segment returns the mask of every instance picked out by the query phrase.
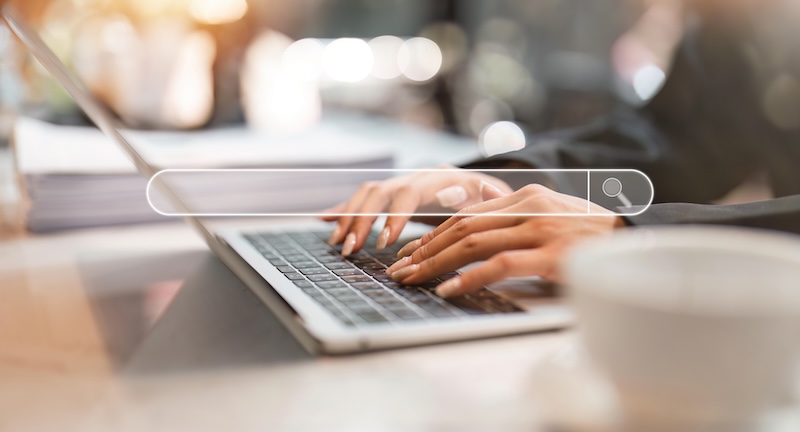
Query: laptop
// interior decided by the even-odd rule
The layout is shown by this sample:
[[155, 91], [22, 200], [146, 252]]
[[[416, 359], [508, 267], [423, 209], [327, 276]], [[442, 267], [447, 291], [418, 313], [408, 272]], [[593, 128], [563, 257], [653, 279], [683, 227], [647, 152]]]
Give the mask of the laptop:
[[[246, 226], [217, 229], [207, 220], [188, 215], [186, 222], [201, 235], [213, 253], [256, 294], [310, 353], [338, 354], [498, 336], [561, 328], [571, 323], [573, 316], [569, 310], [552, 297], [544, 301], [520, 301], [518, 293], [531, 287], [512, 290], [516, 297], [503, 290], [484, 289], [459, 298], [446, 300], [436, 296], [433, 289], [441, 282], [455, 275], [451, 273], [419, 286], [402, 286], [392, 281], [383, 271], [396, 260], [397, 249], [389, 248], [382, 251], [367, 248], [349, 257], [343, 257], [338, 249], [325, 243], [332, 227], [321, 222], [304, 222], [278, 228], [271, 222], [265, 229]], [[9, 5], [0, 10], [7, 24], [36, 58], [64, 88], [88, 116], [133, 162], [139, 172], [152, 180], [158, 172], [119, 131], [112, 116], [54, 54], [36, 33]], [[154, 184], [179, 214], [191, 214], [180, 194], [156, 177]], [[371, 238], [367, 245], [375, 245], [375, 238]]]

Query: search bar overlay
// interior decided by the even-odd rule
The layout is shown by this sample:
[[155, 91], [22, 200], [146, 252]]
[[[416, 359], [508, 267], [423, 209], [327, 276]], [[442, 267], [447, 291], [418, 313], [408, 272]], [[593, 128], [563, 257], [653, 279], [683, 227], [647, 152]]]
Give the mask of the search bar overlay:
[[[514, 194], [530, 185], [542, 185], [557, 192], [575, 197], [574, 205], [567, 210], [562, 206], [557, 210], [549, 210], [547, 205], [527, 206], [518, 213], [502, 213], [507, 216], [634, 216], [645, 212], [652, 203], [654, 195], [653, 183], [643, 172], [629, 169], [566, 170], [552, 169], [460, 169], [454, 168], [432, 169], [281, 169], [167, 169], [159, 172], [148, 182], [146, 194], [149, 205], [159, 214], [176, 217], [257, 217], [290, 216], [314, 217], [323, 216], [378, 216], [449, 217], [457, 213], [464, 216], [494, 215], [474, 206], [493, 199], [511, 200], [521, 194]], [[169, 188], [182, 202], [182, 206], [165, 199], [164, 188]], [[243, 193], [241, 185], [247, 185], [248, 193]], [[261, 198], [253, 200], [253, 189]]]

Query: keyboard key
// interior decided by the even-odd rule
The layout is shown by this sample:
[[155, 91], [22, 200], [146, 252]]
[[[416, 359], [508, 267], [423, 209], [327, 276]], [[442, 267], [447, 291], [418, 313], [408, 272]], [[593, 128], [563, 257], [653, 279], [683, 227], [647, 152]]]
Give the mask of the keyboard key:
[[308, 276], [308, 279], [314, 282], [334, 281], [338, 280], [335, 275], [330, 274], [326, 274], [324, 275], [312, 275]]
[[312, 268], [310, 269], [304, 269], [300, 270], [301, 273], [305, 275], [326, 275], [331, 273], [326, 269], [322, 268]]
[[322, 289], [326, 289], [343, 288], [347, 288], [347, 285], [345, 283], [338, 281], [331, 281], [329, 282], [321, 282], [317, 283], [317, 286]]
[[319, 257], [315, 257], [319, 262], [324, 263], [345, 262], [344, 258], [340, 256], [317, 256]]
[[284, 273], [284, 276], [288, 279], [294, 281], [304, 280], [304, 277], [301, 275], [297, 273]]
[[337, 270], [333, 270], [333, 273], [339, 276], [358, 276], [363, 275], [363, 273], [357, 270], [353, 269], [339, 269]]
[[272, 259], [268, 259], [269, 263], [275, 266], [284, 266], [288, 265], [287, 262], [282, 259], [278, 258], [274, 258]]
[[447, 299], [448, 303], [456, 307], [460, 310], [468, 314], [473, 315], [477, 315], [489, 313], [489, 311], [485, 310], [482, 306], [476, 303], [466, 296]]
[[318, 263], [311, 261], [302, 261], [298, 262], [292, 263], [293, 267], [300, 269], [321, 268], [321, 267]]
[[390, 310], [394, 315], [403, 320], [419, 320], [423, 318], [423, 317], [412, 310], [408, 309], [401, 309], [399, 310]]
[[373, 298], [374, 301], [380, 305], [388, 309], [394, 306], [401, 306], [404, 308], [406, 307], [403, 302], [396, 298], [397, 297], [381, 297]]
[[362, 276], [346, 276], [342, 277], [342, 280], [349, 283], [367, 282], [371, 282], [372, 280], [371, 278], [365, 275], [360, 275]]
[[457, 274], [459, 273], [451, 272], [453, 273], [449, 273], [439, 276], [439, 278], [441, 281], [445, 281], [453, 278], [459, 275]]
[[357, 314], [361, 319], [368, 323], [380, 323], [388, 321], [386, 317], [381, 314], [377, 312], [372, 313]]
[[297, 286], [301, 288], [313, 288], [314, 284], [304, 279], [300, 280], [295, 280], [294, 283]]
[[432, 315], [436, 317], [450, 317], [455, 316], [455, 314], [446, 308], [439, 306], [441, 307], [435, 307], [423, 308], [425, 311]]
[[326, 263], [324, 266], [329, 269], [332, 270], [349, 269], [353, 269], [353, 267], [351, 264], [344, 262], [334, 262], [330, 263]]
[[379, 289], [379, 290], [383, 291], [383, 287], [379, 284], [374, 282], [360, 282], [356, 283], [352, 283], [351, 287], [361, 290]]
[[363, 302], [361, 303], [347, 304], [347, 309], [351, 310], [360, 316], [364, 314], [373, 313], [378, 313], [376, 309], [367, 303]]
[[345, 285], [345, 286], [333, 288], [330, 288], [326, 290], [327, 293], [335, 297], [344, 296], [352, 294], [355, 294], [352, 290]]
[[384, 268], [376, 269], [370, 268], [366, 268], [361, 270], [365, 273], [370, 276], [378, 276], [385, 275], [385, 270]]
[[295, 272], [293, 267], [289, 266], [277, 266], [276, 269], [282, 273], [293, 273]]
[[309, 290], [307, 291], [303, 291], [308, 295], [314, 299], [319, 302], [323, 301], [328, 302], [330, 301], [323, 293], [317, 290], [313, 291]]
[[389, 298], [390, 299], [395, 299], [396, 297], [387, 291], [382, 289], [374, 290], [366, 290], [361, 292], [373, 299], [381, 299], [381, 298], [385, 299]]

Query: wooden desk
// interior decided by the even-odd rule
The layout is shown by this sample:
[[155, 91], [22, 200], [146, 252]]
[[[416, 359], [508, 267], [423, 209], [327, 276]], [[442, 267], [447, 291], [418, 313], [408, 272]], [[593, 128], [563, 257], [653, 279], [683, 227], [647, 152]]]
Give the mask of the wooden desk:
[[563, 333], [549, 333], [390, 351], [352, 356], [315, 358], [308, 356], [264, 306], [206, 248], [199, 238], [182, 223], [78, 231], [45, 236], [14, 235], [0, 242], [0, 431], [213, 431], [352, 430], [379, 431], [440, 430], [537, 430], [529, 377], [537, 361], [569, 340]]

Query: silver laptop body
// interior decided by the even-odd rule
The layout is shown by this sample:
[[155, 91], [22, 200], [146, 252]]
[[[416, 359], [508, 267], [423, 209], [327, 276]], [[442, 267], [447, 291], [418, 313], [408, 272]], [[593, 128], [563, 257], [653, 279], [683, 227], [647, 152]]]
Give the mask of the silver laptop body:
[[[449, 302], [438, 297], [431, 291], [437, 281], [418, 287], [403, 287], [392, 284], [382, 271], [394, 259], [392, 249], [381, 252], [367, 250], [346, 259], [324, 242], [329, 228], [326, 224], [310, 222], [279, 227], [273, 222], [265, 229], [241, 228], [214, 229], [210, 224], [195, 217], [185, 217], [186, 221], [202, 236], [214, 254], [261, 299], [307, 350], [313, 353], [344, 353], [497, 336], [561, 328], [572, 322], [572, 313], [556, 299], [542, 295], [530, 281], [517, 282], [514, 292], [527, 291], [535, 295], [527, 299], [523, 296], [512, 301], [503, 289], [506, 284]], [[0, 13], [11, 29], [100, 129], [130, 157], [139, 171], [149, 180], [158, 173], [119, 132], [112, 117], [44, 43], [37, 33], [20, 18], [9, 5]], [[155, 184], [171, 205], [181, 213], [191, 214], [181, 198], [165, 182], [156, 180]]]

